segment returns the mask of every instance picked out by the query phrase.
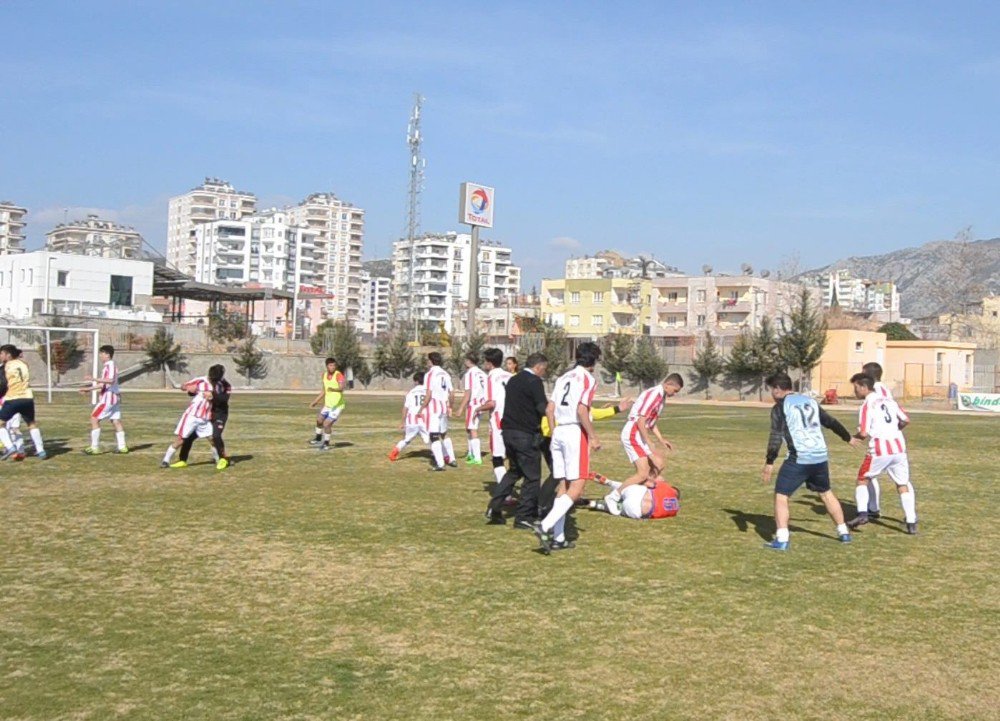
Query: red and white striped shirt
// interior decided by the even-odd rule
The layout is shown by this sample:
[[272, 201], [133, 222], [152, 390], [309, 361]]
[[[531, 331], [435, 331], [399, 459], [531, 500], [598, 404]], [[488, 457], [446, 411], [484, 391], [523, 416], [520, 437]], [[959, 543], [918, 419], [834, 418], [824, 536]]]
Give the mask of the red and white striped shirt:
[[118, 381], [118, 372], [117, 367], [114, 361], [110, 359], [103, 366], [101, 376], [97, 382], [100, 387], [100, 391], [97, 404], [98, 406], [102, 405], [109, 408], [120, 403], [120, 387]]
[[426, 397], [426, 389], [422, 386], [416, 386], [407, 393], [404, 402], [404, 407], [406, 411], [404, 424], [407, 426], [414, 426], [426, 423], [426, 415], [421, 410], [424, 398]]
[[900, 421], [908, 421], [908, 418], [895, 401], [876, 392], [872, 392], [866, 397], [859, 410], [859, 433], [869, 437], [869, 455], [876, 456], [900, 454], [907, 452], [905, 438], [899, 426]]
[[211, 415], [212, 404], [210, 399], [205, 395], [213, 390], [210, 381], [205, 377], [200, 377], [191, 380], [187, 384], [189, 392], [193, 391], [195, 394], [192, 398], [189, 406], [185, 413], [190, 414], [199, 419], [209, 419]]
[[512, 374], [501, 368], [494, 368], [488, 372], [487, 395], [487, 401], [494, 401], [495, 407], [491, 412], [491, 420], [496, 428], [500, 428], [505, 407], [506, 389], [506, 385], [512, 376]]
[[647, 429], [652, 429], [655, 425], [665, 402], [666, 397], [662, 384], [658, 384], [642, 392], [635, 400], [629, 412], [627, 422], [633, 424], [644, 418]]
[[488, 378], [486, 373], [482, 369], [477, 366], [472, 366], [466, 372], [463, 379], [463, 384], [464, 390], [469, 392], [469, 407], [476, 408], [483, 404], [487, 399], [487, 392]]

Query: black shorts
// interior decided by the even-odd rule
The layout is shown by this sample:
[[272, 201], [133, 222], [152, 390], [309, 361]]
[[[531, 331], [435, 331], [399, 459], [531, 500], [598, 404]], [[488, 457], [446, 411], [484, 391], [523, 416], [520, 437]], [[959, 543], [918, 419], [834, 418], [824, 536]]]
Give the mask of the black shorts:
[[12, 419], [15, 415], [20, 414], [24, 422], [30, 425], [35, 423], [35, 406], [34, 399], [9, 399], [4, 402], [0, 409], [0, 422], [5, 424]]
[[813, 464], [802, 464], [787, 460], [780, 467], [775, 485], [775, 493], [790, 496], [804, 483], [810, 491], [821, 493], [831, 490], [828, 462]]

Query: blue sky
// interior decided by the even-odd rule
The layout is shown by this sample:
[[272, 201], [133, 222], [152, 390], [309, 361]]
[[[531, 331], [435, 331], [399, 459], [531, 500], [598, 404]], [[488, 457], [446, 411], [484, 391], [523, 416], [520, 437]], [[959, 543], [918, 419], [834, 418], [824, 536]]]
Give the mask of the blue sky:
[[457, 229], [457, 185], [466, 179], [497, 186], [495, 238], [513, 247], [528, 285], [561, 272], [564, 257], [608, 248], [646, 253], [687, 270], [736, 270], [741, 262], [774, 269], [796, 257], [802, 268], [950, 237], [970, 224], [976, 237], [1000, 236], [1000, 148], [996, 130], [1000, 107], [1000, 8], [994, 3], [655, 3], [529, 2], [525, 3], [149, 2], [92, 2], [0, 3], [4, 42], [0, 73], [0, 196], [29, 207], [29, 246], [36, 247], [68, 207], [72, 216], [94, 208], [135, 226], [158, 248], [165, 243], [167, 198], [197, 185], [206, 175], [225, 178], [271, 205], [299, 200], [311, 191], [330, 190], [367, 210], [366, 257], [384, 256], [404, 228], [408, 156], [404, 136], [414, 90], [427, 97], [423, 116], [427, 167], [422, 226], [425, 230]]

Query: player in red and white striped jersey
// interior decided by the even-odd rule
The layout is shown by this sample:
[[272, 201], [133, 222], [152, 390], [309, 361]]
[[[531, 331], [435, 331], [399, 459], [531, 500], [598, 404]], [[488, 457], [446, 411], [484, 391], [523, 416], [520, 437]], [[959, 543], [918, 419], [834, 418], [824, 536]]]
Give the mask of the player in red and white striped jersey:
[[548, 553], [557, 548], [569, 548], [565, 534], [565, 516], [580, 497], [590, 474], [589, 467], [590, 450], [599, 450], [601, 445], [594, 430], [590, 413], [597, 384], [593, 372], [601, 353], [597, 343], [585, 342], [576, 347], [576, 366], [557, 379], [546, 410], [546, 416], [552, 432], [551, 447], [553, 475], [558, 484], [557, 494], [551, 510], [534, 529], [544, 552]]
[[434, 463], [431, 470], [443, 471], [446, 464], [457, 468], [452, 440], [447, 436], [449, 418], [452, 414], [451, 399], [453, 388], [451, 377], [442, 366], [443, 360], [441, 354], [435, 351], [428, 354], [428, 369], [425, 374], [424, 386], [427, 392], [421, 408], [426, 414]]
[[129, 452], [125, 440], [125, 432], [121, 421], [120, 390], [117, 365], [113, 359], [115, 351], [112, 345], [104, 345], [99, 348], [99, 357], [103, 364], [100, 377], [96, 379], [89, 376], [85, 379], [91, 382], [89, 386], [80, 389], [81, 394], [99, 390], [99, 397], [91, 415], [91, 443], [84, 451], [92, 456], [100, 453], [100, 421], [110, 419], [116, 431], [117, 453], [124, 454]]
[[[168, 448], [160, 466], [164, 468], [171, 466], [171, 461], [176, 451], [182, 446], [184, 439], [192, 435], [202, 438], [211, 438], [213, 431], [211, 422], [212, 398], [212, 385], [207, 377], [198, 377], [188, 381], [181, 386], [181, 390], [186, 392], [192, 397], [188, 407], [182, 415], [175, 429], [175, 440]], [[174, 466], [185, 467], [187, 462], [180, 461]]]
[[859, 476], [856, 492], [858, 516], [848, 524], [853, 528], [869, 523], [870, 515], [867, 511], [869, 499], [868, 480], [874, 480], [885, 472], [896, 485], [904, 513], [908, 533], [913, 534], [917, 532], [917, 521], [914, 490], [909, 478], [909, 468], [905, 439], [902, 430], [910, 420], [895, 401], [875, 390], [875, 381], [871, 376], [861, 373], [850, 378], [856, 397], [863, 400], [859, 413], [859, 427], [857, 437], [869, 440], [868, 465], [863, 477]]
[[612, 514], [619, 510], [614, 504], [621, 501], [621, 491], [632, 485], [643, 482], [650, 477], [654, 477], [663, 469], [664, 463], [663, 458], [652, 450], [649, 435], [654, 435], [665, 451], [671, 451], [673, 447], [661, 434], [657, 425], [657, 421], [667, 398], [671, 397], [684, 387], [683, 379], [679, 374], [671, 373], [659, 384], [644, 391], [636, 398], [620, 436], [621, 443], [629, 460], [634, 464], [635, 472], [623, 482], [620, 488], [613, 490], [609, 497], [612, 503], [609, 509]]
[[422, 409], [426, 390], [424, 384], [424, 372], [418, 372], [412, 377], [416, 386], [409, 391], [404, 399], [402, 421], [400, 428], [404, 433], [404, 438], [396, 444], [388, 456], [390, 461], [396, 461], [402, 451], [418, 434], [425, 444], [429, 443], [429, 436], [427, 428], [426, 416]]
[[478, 436], [480, 409], [487, 399], [488, 376], [479, 366], [479, 356], [474, 353], [468, 353], [464, 360], [466, 371], [463, 377], [463, 386], [464, 392], [458, 411], [460, 417], [464, 416], [468, 442], [468, 450], [466, 458], [466, 462], [471, 465], [482, 465], [480, 440]]
[[502, 434], [502, 419], [504, 411], [506, 394], [506, 385], [512, 376], [511, 372], [503, 367], [505, 363], [502, 350], [496, 348], [489, 348], [484, 351], [484, 362], [487, 372], [487, 397], [479, 411], [488, 413], [489, 441], [493, 470], [496, 482], [500, 482], [506, 471], [505, 467], [506, 449]]
[[[871, 464], [871, 456], [866, 454], [859, 469], [857, 478], [859, 482], [863, 479], [867, 479], [866, 482], [869, 493], [869, 499], [867, 509], [870, 518], [878, 518], [880, 514], [880, 486], [877, 478], [868, 478], [867, 473]], [[880, 396], [894, 401], [890, 388], [881, 382], [883, 371], [882, 366], [875, 361], [863, 364], [861, 372], [874, 380], [874, 392]]]

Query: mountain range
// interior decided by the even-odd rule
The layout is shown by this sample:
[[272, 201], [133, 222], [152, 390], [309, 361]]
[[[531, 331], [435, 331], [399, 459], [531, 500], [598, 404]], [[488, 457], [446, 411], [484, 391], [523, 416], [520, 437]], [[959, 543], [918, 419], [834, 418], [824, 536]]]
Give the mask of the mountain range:
[[936, 289], [943, 284], [955, 283], [956, 278], [962, 278], [966, 287], [971, 288], [978, 294], [1000, 293], [1000, 238], [963, 243], [959, 241], [933, 241], [918, 247], [901, 249], [886, 254], [842, 259], [824, 267], [803, 272], [798, 277], [809, 276], [847, 268], [855, 277], [873, 280], [889, 280], [896, 283], [900, 295], [900, 312], [903, 317], [920, 318], [947, 312], [941, 303], [942, 293]]

